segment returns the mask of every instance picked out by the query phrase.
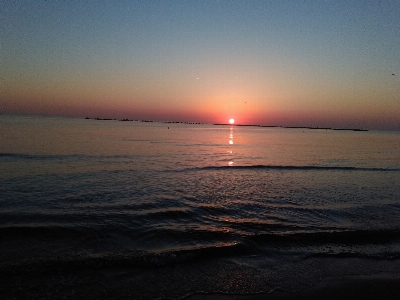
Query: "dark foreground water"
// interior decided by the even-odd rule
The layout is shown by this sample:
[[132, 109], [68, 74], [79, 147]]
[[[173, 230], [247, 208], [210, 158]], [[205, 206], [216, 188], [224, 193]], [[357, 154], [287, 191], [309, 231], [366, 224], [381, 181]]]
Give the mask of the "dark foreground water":
[[[380, 272], [399, 272], [400, 246], [400, 136], [398, 132], [367, 132], [297, 129], [85, 120], [76, 119], [0, 116], [0, 270], [7, 283], [2, 292], [16, 298], [55, 297], [59, 288], [66, 298], [80, 297], [79, 292], [100, 282], [114, 290], [109, 296], [120, 294], [129, 286], [129, 299], [177, 298], [200, 291], [206, 292], [245, 293], [269, 292], [275, 289], [296, 291], [317, 283], [325, 276], [344, 274], [370, 274]], [[96, 299], [101, 290], [85, 291]], [[35, 282], [35, 276], [45, 279]]]

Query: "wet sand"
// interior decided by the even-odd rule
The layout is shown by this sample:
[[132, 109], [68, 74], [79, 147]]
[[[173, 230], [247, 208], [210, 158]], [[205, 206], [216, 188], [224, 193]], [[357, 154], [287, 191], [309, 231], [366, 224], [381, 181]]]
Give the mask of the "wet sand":
[[[157, 290], [157, 277], [144, 281], [140, 280], [135, 276], [121, 280], [115, 274], [110, 278], [106, 278], [111, 274], [107, 275], [91, 271], [87, 273], [81, 273], [77, 276], [70, 274], [57, 274], [33, 277], [20, 279], [17, 287], [15, 281], [19, 276], [12, 278], [1, 278], [4, 285], [0, 288], [1, 294], [4, 299], [122, 299], [131, 300], [138, 299], [149, 300], [154, 299], [175, 300], [282, 300], [305, 299], [313, 300], [320, 299], [338, 299], [343, 300], [357, 299], [370, 300], [377, 299], [394, 300], [400, 299], [400, 274], [390, 273], [383, 273], [371, 275], [357, 275], [335, 276], [324, 278], [316, 285], [294, 292], [288, 292], [277, 289], [271, 292], [247, 294], [199, 293], [185, 294], [177, 291], [176, 283], [172, 277], [170, 284], [164, 291]], [[180, 287], [184, 289], [185, 282], [183, 280]], [[162, 297], [167, 294], [167, 298]]]
[[343, 276], [339, 276], [324, 278], [318, 285], [296, 292], [286, 292], [277, 290], [270, 293], [266, 293], [243, 295], [211, 294], [195, 294], [182, 299], [186, 300], [284, 300], [305, 299], [312, 300], [323, 299], [327, 300], [334, 299], [348, 300], [353, 299], [361, 299], [365, 300], [384, 299], [389, 300], [400, 299], [400, 274], [387, 273], [385, 274], [363, 275]]
[[[173, 265], [156, 268], [140, 268], [120, 265], [116, 267], [101, 265], [96, 267], [78, 266], [70, 264], [54, 265], [40, 264], [36, 267], [28, 264], [0, 269], [0, 299], [115, 299], [138, 300], [171, 299], [182, 300], [248, 300], [337, 299], [360, 299], [364, 300], [375, 299], [400, 299], [400, 260], [320, 259], [300, 262], [288, 264], [289, 268], [279, 273], [273, 272], [274, 266], [267, 268], [264, 274], [259, 269], [245, 268], [245, 261], [238, 260], [222, 259], [218, 260], [203, 260], [185, 264]], [[318, 269], [323, 275], [313, 276]], [[196, 291], [209, 291], [209, 293], [202, 293]]]

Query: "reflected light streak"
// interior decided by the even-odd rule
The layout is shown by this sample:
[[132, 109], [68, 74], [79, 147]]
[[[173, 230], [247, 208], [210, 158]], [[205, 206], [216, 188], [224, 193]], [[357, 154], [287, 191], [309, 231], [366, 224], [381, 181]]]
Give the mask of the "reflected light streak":
[[[230, 132], [229, 139], [230, 137], [229, 144], [232, 145], [233, 145], [233, 127], [230, 128]], [[234, 163], [232, 159], [233, 158], [231, 158], [228, 163], [229, 166], [233, 166], [234, 164]], [[234, 152], [231, 150], [229, 150], [228, 153], [231, 154]]]

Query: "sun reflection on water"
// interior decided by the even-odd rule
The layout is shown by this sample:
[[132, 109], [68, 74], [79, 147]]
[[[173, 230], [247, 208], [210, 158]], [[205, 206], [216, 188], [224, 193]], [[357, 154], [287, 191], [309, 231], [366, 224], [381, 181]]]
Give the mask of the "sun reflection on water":
[[[230, 129], [229, 140], [229, 145], [233, 145], [234, 144], [233, 141], [233, 127], [232, 125]], [[228, 163], [229, 166], [233, 166], [234, 164], [233, 159], [231, 156]], [[228, 152], [229, 154], [233, 154], [233, 150], [231, 148]]]

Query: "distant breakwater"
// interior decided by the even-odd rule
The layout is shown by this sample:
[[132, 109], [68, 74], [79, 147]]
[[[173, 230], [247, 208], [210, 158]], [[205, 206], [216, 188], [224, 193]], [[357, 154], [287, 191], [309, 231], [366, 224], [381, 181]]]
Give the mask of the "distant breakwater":
[[[274, 128], [300, 129], [321, 130], [349, 131], [369, 131], [368, 129], [354, 128], [339, 128], [323, 127], [301, 126], [288, 126], [270, 125], [248, 124], [241, 124], [219, 123], [215, 123], [210, 125], [219, 126], [232, 126], [251, 127]], [[178, 121], [165, 121], [161, 122], [157, 121], [149, 120], [128, 119], [102, 118], [97, 117], [95, 118], [86, 117], [85, 119], [98, 120], [103, 121], [107, 121], [140, 122], [154, 122], [158, 123], [177, 124], [197, 124], [195, 125], [204, 124], [209, 124], [207, 123], [196, 122]]]

